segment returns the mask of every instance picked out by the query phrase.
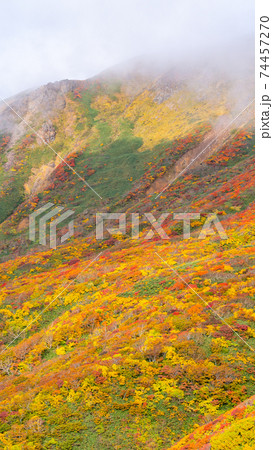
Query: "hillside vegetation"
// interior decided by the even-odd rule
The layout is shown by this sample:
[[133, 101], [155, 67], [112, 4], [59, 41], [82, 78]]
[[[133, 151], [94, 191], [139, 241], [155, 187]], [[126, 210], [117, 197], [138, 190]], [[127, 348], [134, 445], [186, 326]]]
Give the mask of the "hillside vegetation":
[[[105, 74], [92, 80], [65, 82], [11, 102], [32, 126], [15, 123], [6, 109], [1, 112], [3, 127], [0, 137], [1, 220], [0, 367], [0, 447], [6, 449], [216, 449], [253, 449], [254, 333], [254, 126], [252, 106], [229, 126], [237, 106], [232, 99], [230, 81], [198, 81], [199, 90], [175, 72], [153, 78], [133, 74], [119, 77]], [[48, 201], [75, 211], [75, 235], [54, 250], [28, 240], [28, 215]], [[107, 235], [102, 241], [95, 238], [95, 215], [99, 211], [136, 213], [140, 213], [140, 239], [132, 239], [129, 219], [125, 234]], [[157, 218], [163, 213], [170, 213], [163, 226], [168, 239], [162, 240], [157, 233], [146, 239], [151, 226], [144, 213], [152, 213]], [[200, 233], [209, 213], [217, 215], [228, 237], [222, 240], [217, 232], [200, 237]], [[182, 222], [171, 220], [172, 213], [200, 213], [200, 218], [191, 222], [191, 239], [183, 239]], [[184, 169], [183, 173], [165, 190], [167, 181]], [[49, 97], [51, 108], [42, 112], [42, 106]], [[203, 155], [187, 168], [201, 148]], [[60, 237], [67, 230], [65, 222], [58, 232]]]

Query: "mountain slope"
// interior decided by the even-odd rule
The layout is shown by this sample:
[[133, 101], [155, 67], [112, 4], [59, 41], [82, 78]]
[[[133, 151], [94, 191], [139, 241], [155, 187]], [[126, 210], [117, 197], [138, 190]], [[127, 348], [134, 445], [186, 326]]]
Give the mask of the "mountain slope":
[[242, 403], [227, 413], [219, 417], [215, 420], [194, 431], [191, 435], [186, 437], [174, 446], [172, 446], [170, 450], [187, 450], [191, 449], [206, 450], [223, 450], [237, 448], [243, 448], [246, 450], [254, 449], [254, 397], [251, 398]]
[[[126, 73], [122, 76], [105, 74], [93, 80], [56, 84], [52, 101], [45, 114], [21, 109], [39, 134], [18, 131], [11, 119], [5, 119], [1, 146], [2, 214], [1, 234], [2, 262], [0, 266], [1, 287], [0, 370], [0, 442], [4, 449], [143, 448], [199, 448], [200, 444], [220, 448], [229, 440], [234, 430], [226, 430], [226, 437], [215, 434], [226, 420], [226, 413], [254, 394], [254, 262], [254, 123], [252, 106], [227, 127], [238, 105], [231, 95], [235, 85], [229, 80], [199, 75], [189, 79], [173, 70], [165, 74]], [[75, 236], [54, 250], [28, 241], [28, 214], [50, 201], [75, 211]], [[95, 211], [126, 212], [128, 220], [125, 234], [106, 235], [102, 241], [95, 238]], [[228, 239], [221, 239], [217, 232], [200, 239], [200, 232], [209, 214], [218, 215]], [[163, 225], [167, 239], [160, 239], [157, 233], [147, 239], [151, 225], [144, 213], [152, 213], [157, 218], [163, 213], [169, 213]], [[191, 239], [183, 239], [182, 221], [173, 220], [173, 213], [200, 213], [200, 218], [191, 222]], [[140, 213], [140, 239], [132, 239], [130, 224], [132, 213]], [[253, 448], [252, 435], [247, 433], [245, 442], [238, 441], [234, 448]], [[235, 427], [244, 429], [244, 420], [237, 410], [234, 415]], [[40, 136], [80, 175], [81, 179], [41, 140]], [[203, 430], [213, 430], [213, 440], [203, 437]], [[253, 86], [249, 81], [246, 85], [250, 101]], [[102, 200], [85, 184], [82, 178], [101, 195]], [[30, 98], [41, 97], [32, 93]]]
[[[172, 69], [169, 73], [153, 77], [149, 74], [143, 75], [129, 73], [119, 77], [110, 73], [86, 82], [66, 81], [48, 85], [32, 93], [20, 96], [9, 103], [23, 120], [5, 105], [0, 116], [3, 130], [0, 171], [2, 189], [0, 193], [1, 209], [0, 219], [2, 223], [0, 231], [8, 244], [9, 240], [18, 247], [28, 247], [29, 243], [24, 242], [28, 215], [33, 209], [33, 203], [37, 207], [46, 200], [62, 204], [76, 211], [80, 223], [87, 218], [84, 212], [112, 206], [138, 186], [138, 180], [155, 164], [154, 177], [169, 169], [180, 155], [179, 149], [174, 156], [165, 157], [166, 149], [175, 144], [176, 139], [186, 138], [192, 148], [211, 130], [218, 134], [239, 111], [239, 106], [233, 95], [234, 83], [227, 79], [219, 82], [217, 76], [199, 73], [190, 75], [189, 81], [178, 71]], [[236, 126], [248, 120], [250, 109], [237, 119]], [[67, 163], [73, 166], [72, 171], [61, 158], [68, 158]], [[82, 179], [77, 179], [74, 170]], [[97, 192], [90, 191], [89, 186]], [[249, 90], [248, 99], [252, 96]]]

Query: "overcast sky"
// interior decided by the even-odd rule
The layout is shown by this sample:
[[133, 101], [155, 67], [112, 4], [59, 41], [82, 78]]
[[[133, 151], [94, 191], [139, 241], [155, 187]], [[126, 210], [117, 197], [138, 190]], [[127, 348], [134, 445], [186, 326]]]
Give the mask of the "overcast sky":
[[254, 1], [249, 0], [74, 0], [8, 0], [1, 3], [0, 50], [0, 96], [8, 97], [23, 90], [61, 79], [86, 79], [111, 66], [137, 56], [157, 52], [167, 52], [175, 49], [178, 54], [184, 50], [201, 53], [215, 43], [220, 44], [238, 40], [246, 36], [254, 35]]

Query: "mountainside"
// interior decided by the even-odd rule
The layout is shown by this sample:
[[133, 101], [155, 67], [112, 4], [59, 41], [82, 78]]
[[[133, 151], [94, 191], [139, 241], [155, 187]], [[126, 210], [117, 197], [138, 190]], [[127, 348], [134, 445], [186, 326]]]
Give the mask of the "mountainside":
[[[145, 189], [157, 178], [167, 171], [171, 179], [173, 173], [168, 170], [185, 154], [185, 149], [193, 148], [206, 137], [211, 139], [227, 125], [227, 135], [251, 118], [251, 107], [239, 117], [234, 125], [229, 123], [248, 103], [252, 99], [253, 85], [250, 79], [231, 79], [226, 76], [219, 80], [217, 74], [209, 71], [184, 73], [179, 69], [172, 69], [156, 77], [147, 70], [143, 72], [107, 73], [90, 81], [64, 81], [50, 84], [30, 93], [20, 95], [8, 101], [9, 106], [4, 104], [0, 111], [1, 129], [0, 178], [2, 188], [0, 194], [1, 209], [0, 218], [0, 238], [6, 241], [4, 253], [8, 253], [16, 242], [16, 248], [29, 251], [29, 241], [25, 242], [28, 215], [32, 210], [49, 201], [65, 205], [76, 212], [79, 235], [83, 233], [83, 222], [85, 228], [92, 225], [92, 218], [88, 213], [113, 207], [131, 193]], [[244, 81], [246, 86], [241, 91], [240, 102], [233, 93]], [[221, 134], [220, 139], [213, 143], [211, 152], [222, 142], [226, 134]], [[180, 149], [173, 149], [181, 144], [176, 141], [182, 138], [186, 140]]]
[[[239, 75], [193, 67], [187, 71], [181, 68], [139, 70], [134, 67], [123, 71], [113, 70], [86, 81], [60, 81], [9, 99], [0, 108], [0, 219], [1, 277], [0, 376], [0, 442], [3, 449], [126, 449], [133, 448], [169, 449], [254, 449], [252, 409], [226, 413], [254, 395], [254, 155], [255, 141], [254, 130], [253, 81], [248, 71]], [[68, 229], [69, 219], [59, 224], [56, 249], [40, 244], [37, 231], [34, 242], [29, 240], [29, 215], [49, 202], [74, 212], [74, 236], [62, 244], [60, 239]], [[96, 212], [125, 212], [127, 221], [124, 233], [105, 234], [102, 240], [96, 238]], [[191, 239], [183, 239], [183, 224], [173, 213], [195, 213], [201, 216], [191, 221]], [[212, 226], [214, 233], [200, 234], [208, 218], [219, 218], [225, 238]], [[151, 233], [151, 212], [156, 219], [165, 212], [164, 234]], [[139, 214], [139, 239], [132, 239], [132, 214]]]
[[254, 428], [254, 397], [252, 397], [241, 404], [224, 414], [218, 417], [213, 421], [196, 429], [191, 435], [187, 436], [173, 446], [170, 450], [210, 450], [224, 450], [238, 448], [243, 448], [246, 450], [255, 449], [254, 442], [255, 437]]

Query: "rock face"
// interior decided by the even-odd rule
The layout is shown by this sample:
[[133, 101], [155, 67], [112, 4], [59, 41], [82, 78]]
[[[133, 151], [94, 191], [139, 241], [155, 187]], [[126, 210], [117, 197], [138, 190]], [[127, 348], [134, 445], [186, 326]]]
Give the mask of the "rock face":
[[30, 130], [28, 124], [36, 130], [37, 122], [44, 122], [42, 132], [45, 140], [53, 141], [55, 137], [54, 130], [50, 119], [53, 118], [54, 114], [64, 108], [66, 104], [65, 97], [66, 93], [78, 86], [79, 82], [72, 80], [65, 80], [53, 83], [49, 83], [35, 90], [21, 93], [13, 97], [8, 99], [0, 105], [0, 132], [8, 132], [11, 134], [10, 147], [19, 139]]
[[42, 166], [37, 169], [32, 168], [32, 174], [24, 185], [24, 188], [27, 195], [37, 194], [45, 189], [48, 184], [48, 181], [50, 176], [60, 161], [58, 157], [56, 157], [56, 159], [47, 164], [42, 165]]
[[49, 120], [43, 124], [42, 129], [42, 133], [40, 133], [45, 141], [49, 143], [54, 141], [55, 140], [56, 132], [51, 120]]
[[169, 99], [170, 97], [181, 89], [183, 85], [183, 79], [176, 74], [175, 69], [174, 71], [170, 71], [159, 78], [150, 90], [155, 93], [154, 101], [158, 104], [160, 104]]

